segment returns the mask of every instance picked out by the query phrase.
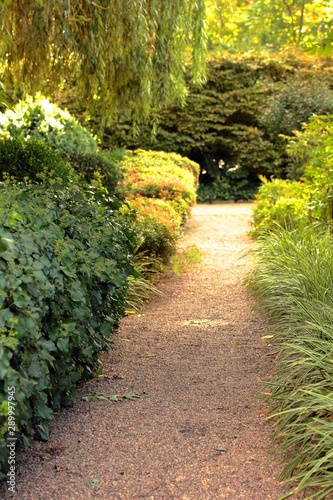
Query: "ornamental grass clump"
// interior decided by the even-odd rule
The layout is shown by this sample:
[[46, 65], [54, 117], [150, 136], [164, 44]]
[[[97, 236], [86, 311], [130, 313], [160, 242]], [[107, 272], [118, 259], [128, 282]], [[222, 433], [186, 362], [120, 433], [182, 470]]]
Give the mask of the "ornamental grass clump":
[[280, 228], [273, 233], [260, 238], [255, 253], [256, 267], [247, 280], [247, 285], [257, 299], [258, 307], [266, 313], [272, 325], [272, 339], [269, 346], [276, 353], [273, 377], [265, 386], [263, 392], [264, 396], [271, 404], [270, 417], [275, 423], [274, 435], [275, 449], [283, 458], [285, 465], [281, 475], [281, 481], [297, 483], [290, 495], [305, 491], [308, 498], [323, 499], [333, 492], [333, 313], [333, 238], [329, 231], [319, 226], [312, 226], [290, 232]]

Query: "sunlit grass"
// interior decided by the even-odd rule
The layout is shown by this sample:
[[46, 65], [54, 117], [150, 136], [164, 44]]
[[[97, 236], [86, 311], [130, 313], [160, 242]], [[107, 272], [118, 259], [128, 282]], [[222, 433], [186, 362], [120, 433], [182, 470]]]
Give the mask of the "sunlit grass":
[[173, 272], [178, 276], [184, 273], [189, 271], [194, 266], [201, 261], [202, 257], [202, 252], [196, 244], [194, 244], [181, 251], [178, 251], [172, 258], [171, 263]]
[[135, 270], [134, 275], [128, 276], [128, 286], [126, 298], [125, 309], [127, 314], [132, 314], [141, 312], [150, 300], [153, 295], [160, 295], [162, 292], [158, 289], [154, 283], [164, 268], [162, 262], [158, 258], [148, 255], [143, 252], [135, 254], [134, 268]]
[[291, 232], [282, 230], [261, 239], [255, 253], [255, 268], [247, 281], [248, 286], [257, 299], [258, 307], [264, 310], [271, 322], [274, 335], [270, 345], [276, 354], [273, 378], [265, 386], [263, 392], [271, 404], [270, 418], [274, 423], [274, 441], [276, 445], [275, 451], [283, 458], [285, 465], [281, 475], [281, 481], [296, 481], [297, 487], [292, 493], [306, 491], [307, 498], [321, 499], [328, 498], [333, 491], [333, 239], [328, 230], [322, 230], [318, 227], [309, 227], [305, 229]]

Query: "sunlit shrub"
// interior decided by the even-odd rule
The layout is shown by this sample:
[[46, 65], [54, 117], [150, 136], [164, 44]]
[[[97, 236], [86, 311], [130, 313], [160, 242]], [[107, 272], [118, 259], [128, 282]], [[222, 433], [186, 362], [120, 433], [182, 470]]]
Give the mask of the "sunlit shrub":
[[128, 151], [119, 164], [124, 174], [124, 178], [118, 187], [118, 195], [122, 198], [141, 196], [169, 201], [173, 204], [174, 208], [179, 212], [184, 220], [188, 215], [191, 207], [194, 203], [196, 199], [196, 189], [198, 184], [199, 166], [193, 162], [176, 154], [151, 151], [137, 150], [133, 152]]
[[277, 179], [270, 181], [261, 177], [262, 184], [255, 197], [255, 206], [253, 218], [253, 229], [252, 234], [260, 234], [264, 232], [273, 230], [278, 226], [288, 229], [293, 229], [297, 227], [303, 227], [310, 223], [312, 217], [309, 205], [311, 197], [311, 190], [300, 182]]
[[16, 137], [24, 139], [32, 138], [42, 140], [61, 153], [67, 152], [76, 153], [88, 153], [92, 154], [97, 152], [97, 142], [89, 132], [67, 111], [60, 108], [38, 93], [35, 98], [29, 97], [19, 102], [13, 109], [9, 109], [4, 113], [0, 113], [0, 135], [6, 137]]
[[182, 233], [182, 218], [180, 213], [176, 210], [171, 202], [167, 200], [148, 198], [139, 195], [127, 198], [127, 208], [122, 209], [123, 212], [127, 212], [131, 209], [135, 209], [136, 217], [133, 226], [137, 234], [138, 239], [142, 241], [139, 251], [148, 253], [160, 258], [165, 262], [175, 253], [177, 243], [179, 238]]

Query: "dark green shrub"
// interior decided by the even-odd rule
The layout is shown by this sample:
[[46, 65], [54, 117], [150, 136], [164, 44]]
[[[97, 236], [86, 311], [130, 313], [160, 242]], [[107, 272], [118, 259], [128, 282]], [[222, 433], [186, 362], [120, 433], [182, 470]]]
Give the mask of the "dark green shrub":
[[4, 173], [18, 181], [22, 181], [26, 178], [32, 181], [41, 182], [45, 175], [60, 178], [65, 184], [69, 179], [74, 178], [74, 171], [67, 162], [63, 159], [49, 146], [42, 141], [32, 139], [25, 141], [19, 138], [4, 138], [0, 140], [0, 176], [3, 181]]
[[216, 177], [211, 184], [207, 184], [203, 183], [199, 186], [197, 200], [203, 202], [207, 201], [211, 202], [215, 200], [248, 200], [253, 199], [258, 188], [259, 182], [250, 178], [249, 174], [246, 170], [237, 167], [229, 168], [225, 165], [221, 165], [221, 172], [220, 176]]
[[300, 79], [296, 77], [287, 82], [281, 87], [277, 91], [273, 91], [266, 103], [260, 118], [260, 121], [269, 132], [275, 135], [281, 134], [289, 136], [293, 135], [294, 130], [301, 130], [303, 123], [307, 123], [313, 115], [323, 115], [332, 113], [333, 109], [333, 94], [327, 81], [309, 80]]
[[0, 338], [0, 468], [6, 470], [8, 448], [6, 444], [7, 415], [8, 411], [7, 387], [15, 387], [15, 411], [17, 444], [26, 446], [36, 434], [42, 439], [48, 438], [48, 423], [53, 417], [53, 411], [64, 405], [72, 405], [75, 398], [75, 385], [77, 381], [89, 378], [99, 365], [98, 353], [111, 347], [110, 335], [124, 311], [128, 275], [132, 272], [131, 257], [134, 245], [133, 232], [124, 218], [113, 211], [120, 205], [115, 199], [109, 209], [95, 200], [91, 187], [89, 192], [75, 186], [64, 188], [58, 183], [49, 188], [42, 185], [25, 186], [21, 185], [9, 186], [1, 184], [0, 189]]
[[97, 152], [97, 143], [88, 130], [81, 126], [77, 120], [67, 111], [63, 110], [38, 93], [35, 98], [29, 97], [19, 102], [13, 109], [9, 109], [4, 113], [0, 113], [0, 135], [6, 137], [16, 137], [24, 139], [32, 138], [46, 142], [54, 149], [61, 153], [65, 153], [69, 152], [77, 154], [93, 154]]
[[[104, 147], [142, 148], [176, 152], [200, 164], [201, 170], [206, 170], [207, 174], [200, 177], [200, 184], [211, 184], [221, 173], [217, 165], [221, 159], [232, 168], [238, 165], [250, 174], [251, 182], [257, 180], [258, 175], [284, 177], [289, 163], [286, 151], [286, 142], [270, 130], [269, 123], [262, 122], [261, 117], [270, 97], [274, 100], [274, 94], [294, 80], [304, 82], [303, 88], [295, 98], [295, 116], [299, 120], [303, 120], [300, 114], [303, 104], [308, 116], [319, 109], [328, 109], [331, 101], [328, 88], [332, 79], [332, 67], [326, 67], [316, 59], [307, 58], [294, 54], [290, 56], [268, 56], [264, 54], [259, 56], [224, 56], [208, 62], [209, 76], [208, 80], [201, 90], [189, 86], [189, 93], [185, 107], [169, 107], [160, 113], [158, 126], [154, 137], [149, 126], [140, 126], [139, 134], [133, 138], [131, 124], [119, 122], [114, 128], [106, 130], [103, 140]], [[324, 90], [317, 90], [312, 100], [310, 91], [305, 90], [307, 81], [310, 86], [317, 80], [321, 82]], [[297, 84], [293, 90], [297, 94]]]
[[84, 179], [89, 185], [98, 179], [104, 187], [108, 190], [109, 194], [114, 194], [118, 184], [122, 180], [123, 175], [118, 163], [102, 153], [88, 154], [70, 153], [66, 153], [64, 157], [77, 173], [79, 177]]

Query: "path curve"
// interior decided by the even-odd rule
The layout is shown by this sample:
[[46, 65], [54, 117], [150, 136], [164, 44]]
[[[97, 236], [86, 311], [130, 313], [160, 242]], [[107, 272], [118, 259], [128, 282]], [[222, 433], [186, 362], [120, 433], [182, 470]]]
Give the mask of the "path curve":
[[[144, 498], [162, 500], [194, 500], [219, 499], [276, 500], [283, 492], [277, 481], [279, 467], [274, 464], [264, 467], [269, 455], [271, 430], [265, 423], [264, 409], [254, 397], [260, 388], [259, 378], [268, 373], [270, 360], [265, 355], [261, 338], [266, 329], [263, 321], [252, 313], [252, 303], [241, 283], [248, 267], [247, 260], [239, 260], [240, 253], [252, 244], [246, 233], [250, 226], [252, 207], [251, 203], [223, 203], [219, 204], [199, 204], [194, 209], [181, 244], [183, 249], [195, 243], [203, 252], [203, 259], [197, 267], [179, 277], [169, 274], [158, 284], [165, 295], [155, 297], [143, 315], [123, 318], [119, 331], [114, 335], [115, 349], [104, 357], [104, 375], [80, 387], [76, 408], [61, 411], [53, 425], [49, 443], [36, 442], [18, 457], [17, 494], [13, 497], [0, 488], [0, 498], [60, 500], [78, 499], [127, 500]], [[149, 397], [115, 403], [104, 401], [88, 403], [81, 400], [80, 396], [96, 392], [108, 394], [146, 393]]]

